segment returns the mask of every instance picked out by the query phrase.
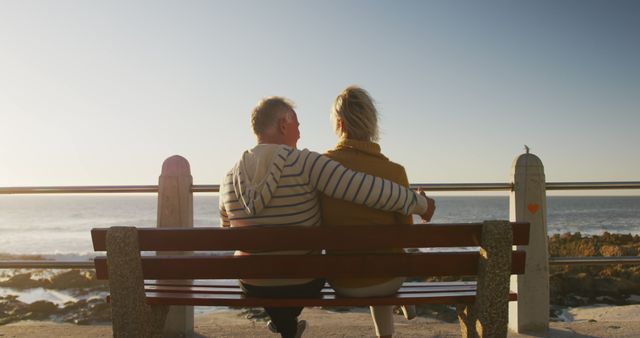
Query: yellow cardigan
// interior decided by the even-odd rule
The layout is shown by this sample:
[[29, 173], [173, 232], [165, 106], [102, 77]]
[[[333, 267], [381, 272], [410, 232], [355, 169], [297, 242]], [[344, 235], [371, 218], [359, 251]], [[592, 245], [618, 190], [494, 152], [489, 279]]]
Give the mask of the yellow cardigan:
[[[391, 161], [380, 152], [380, 147], [377, 143], [348, 139], [343, 139], [337, 145], [335, 149], [328, 151], [325, 155], [339, 162], [347, 168], [388, 179], [404, 186], [408, 187], [409, 183], [405, 170], [402, 166]], [[397, 224], [412, 224], [412, 216], [406, 216], [398, 213], [386, 212], [345, 201], [334, 199], [321, 195], [323, 225], [351, 225], [374, 224], [384, 225]], [[345, 288], [365, 287], [386, 282], [388, 278], [361, 278], [357, 279], [336, 279], [328, 281], [334, 286]], [[369, 253], [377, 253], [402, 252], [402, 249], [381, 250], [383, 249]], [[357, 251], [342, 252], [333, 251], [329, 254], [341, 254], [352, 253]]]

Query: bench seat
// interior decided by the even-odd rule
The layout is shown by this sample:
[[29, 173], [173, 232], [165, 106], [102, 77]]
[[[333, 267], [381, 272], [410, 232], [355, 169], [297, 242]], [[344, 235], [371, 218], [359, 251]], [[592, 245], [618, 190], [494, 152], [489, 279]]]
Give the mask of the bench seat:
[[[136, 336], [161, 337], [169, 306], [289, 307], [303, 306], [340, 307], [365, 307], [373, 305], [406, 305], [439, 304], [456, 306], [463, 337], [507, 337], [508, 301], [516, 301], [517, 295], [509, 290], [509, 275], [525, 273], [526, 253], [521, 247], [529, 242], [529, 224], [504, 221], [487, 221], [482, 223], [442, 224], [335, 226], [310, 227], [290, 226], [274, 226], [234, 228], [157, 229], [125, 227], [92, 230], [94, 249], [108, 254], [94, 258], [97, 279], [109, 279], [114, 333]], [[349, 298], [337, 296], [327, 284], [318, 298], [257, 298], [244, 296], [237, 279], [342, 278], [392, 278], [401, 276], [418, 278], [450, 276], [456, 278], [475, 276], [476, 282], [408, 282], [394, 295], [381, 297]], [[233, 255], [234, 250], [257, 252], [304, 250], [315, 254], [291, 254]], [[411, 253], [370, 253], [373, 249], [425, 248]], [[336, 254], [342, 250], [349, 250], [350, 254]], [[140, 254], [156, 250], [157, 255]]]

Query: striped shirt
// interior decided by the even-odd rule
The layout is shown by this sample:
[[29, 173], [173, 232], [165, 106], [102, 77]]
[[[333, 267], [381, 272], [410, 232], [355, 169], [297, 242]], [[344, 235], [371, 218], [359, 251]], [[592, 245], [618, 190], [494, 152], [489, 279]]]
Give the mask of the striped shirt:
[[[272, 225], [316, 226], [321, 224], [321, 213], [318, 192], [334, 198], [345, 200], [381, 210], [397, 212], [407, 215], [425, 213], [427, 206], [426, 199], [406, 187], [385, 179], [351, 170], [323, 155], [306, 149], [300, 150], [283, 145], [267, 144], [261, 144], [244, 153], [241, 159], [225, 177], [220, 188], [219, 208], [222, 226], [229, 227]], [[305, 254], [309, 251], [268, 252], [270, 254]], [[279, 285], [300, 284], [293, 282]], [[255, 251], [248, 254], [260, 254]], [[256, 171], [257, 166], [263, 169]]]

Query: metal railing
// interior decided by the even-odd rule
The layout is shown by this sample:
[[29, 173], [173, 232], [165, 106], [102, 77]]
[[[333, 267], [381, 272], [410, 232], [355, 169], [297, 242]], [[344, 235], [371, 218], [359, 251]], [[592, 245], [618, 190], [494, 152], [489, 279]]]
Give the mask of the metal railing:
[[608, 257], [549, 257], [549, 265], [603, 265], [626, 264], [640, 264], [640, 256], [610, 256]]
[[[22, 187], [0, 187], [0, 194], [51, 194], [82, 193], [158, 193], [158, 185], [129, 185], [127, 186], [44, 186]], [[218, 185], [214, 187], [218, 190]]]
[[79, 261], [65, 261], [31, 260], [0, 260], [0, 269], [94, 269], [94, 264], [93, 260]]
[[[158, 192], [158, 185], [123, 185], [119, 186], [42, 186], [20, 187], [0, 187], [0, 194], [54, 194], [77, 193], [154, 193]], [[409, 185], [413, 189], [420, 188], [429, 191], [510, 191], [514, 188], [512, 183], [447, 183], [435, 184], [417, 183]], [[546, 190], [617, 190], [640, 189], [640, 182], [636, 181], [625, 181], [621, 182], [546, 182]], [[192, 192], [197, 193], [214, 193], [219, 192], [219, 185], [192, 185]]]
[[[0, 187], [0, 195], [5, 194], [55, 194], [78, 193], [154, 193], [158, 192], [158, 185], [123, 185], [121, 186], [44, 186], [22, 187]], [[640, 189], [640, 181], [625, 181], [621, 182], [546, 182], [546, 190], [617, 190]], [[418, 183], [409, 185], [413, 189], [419, 188], [429, 191], [510, 191], [514, 188], [512, 183], [456, 183], [426, 184]], [[59, 261], [7, 260], [0, 260], [0, 269], [25, 268], [34, 269], [38, 268], [57, 269], [93, 269], [93, 261]], [[618, 256], [616, 257], [552, 257], [548, 260], [550, 265], [598, 265], [621, 264], [640, 264], [640, 257], [632, 256]], [[219, 185], [192, 185], [192, 193], [214, 193], [219, 192]]]
[[[93, 269], [94, 265], [93, 261], [74, 261], [20, 260], [0, 260], [0, 269]], [[634, 256], [617, 256], [613, 257], [549, 257], [549, 265], [613, 265], [618, 264], [627, 265], [640, 264], [640, 257]]]
[[546, 185], [546, 190], [617, 190], [640, 189], [640, 182], [636, 181], [623, 181], [619, 182], [555, 182], [557, 183], [547, 182]]

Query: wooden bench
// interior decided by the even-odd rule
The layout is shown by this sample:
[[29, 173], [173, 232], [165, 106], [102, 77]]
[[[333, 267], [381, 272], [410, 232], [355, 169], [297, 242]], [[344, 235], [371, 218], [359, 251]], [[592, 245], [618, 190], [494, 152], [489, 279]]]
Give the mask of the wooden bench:
[[[329, 226], [315, 227], [273, 226], [238, 228], [182, 228], [168, 229], [121, 227], [91, 230], [95, 251], [107, 251], [107, 255], [94, 258], [98, 279], [109, 279], [114, 337], [160, 337], [169, 305], [256, 307], [273, 306], [355, 306], [421, 304], [450, 304], [458, 306], [462, 336], [506, 337], [508, 310], [508, 301], [516, 300], [517, 295], [508, 291], [510, 274], [524, 274], [525, 252], [513, 249], [513, 245], [528, 245], [530, 224], [501, 221], [488, 221], [483, 223], [398, 225], [394, 226]], [[320, 298], [298, 299], [269, 299], [244, 297], [236, 280], [240, 278], [393, 277], [397, 276], [418, 277], [445, 276], [477, 276], [477, 282], [407, 282], [393, 297], [347, 298], [337, 296], [329, 286], [325, 287]], [[291, 255], [232, 256], [233, 250], [361, 250], [399, 247], [406, 248], [448, 248], [442, 251], [423, 250], [419, 253], [403, 254]], [[140, 251], [188, 251], [188, 255], [141, 256]], [[481, 247], [477, 251], [458, 247]]]

